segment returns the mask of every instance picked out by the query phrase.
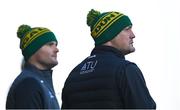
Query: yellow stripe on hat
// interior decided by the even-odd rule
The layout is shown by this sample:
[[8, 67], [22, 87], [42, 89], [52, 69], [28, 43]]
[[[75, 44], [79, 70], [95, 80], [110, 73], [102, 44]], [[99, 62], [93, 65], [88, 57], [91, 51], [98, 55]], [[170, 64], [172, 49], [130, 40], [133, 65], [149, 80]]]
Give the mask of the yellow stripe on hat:
[[105, 28], [101, 30], [96, 37], [97, 38], [98, 37], [108, 28], [116, 21], [124, 15], [121, 15], [119, 16], [106, 26], [103, 27]]
[[92, 32], [96, 29], [98, 25], [100, 25], [101, 22], [99, 22], [107, 16], [111, 14], [112, 13], [107, 13], [99, 19], [95, 24], [93, 28]]
[[[112, 12], [108, 14], [102, 18], [100, 18], [102, 19], [98, 21], [98, 23], [93, 30], [91, 34], [94, 38], [96, 38], [100, 36], [100, 34], [101, 34], [108, 28], [116, 21], [123, 16], [125, 16], [123, 14], [116, 12]], [[109, 20], [105, 23], [104, 21], [105, 24], [103, 26], [102, 24], [104, 20]]]
[[26, 48], [31, 42], [32, 44], [32, 41], [39, 37], [43, 34], [49, 32], [50, 32], [50, 30], [45, 28], [36, 28], [34, 29], [25, 36], [22, 40], [22, 50]]

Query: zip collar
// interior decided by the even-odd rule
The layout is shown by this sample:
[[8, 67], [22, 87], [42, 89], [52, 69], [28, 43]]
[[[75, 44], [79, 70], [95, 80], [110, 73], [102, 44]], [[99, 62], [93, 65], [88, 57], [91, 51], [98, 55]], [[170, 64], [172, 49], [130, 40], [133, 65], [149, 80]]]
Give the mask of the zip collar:
[[113, 54], [123, 59], [125, 59], [125, 57], [122, 53], [122, 52], [115, 48], [110, 46], [100, 45], [102, 46], [97, 46], [92, 50], [91, 55], [98, 54], [105, 54], [110, 53], [108, 54]]

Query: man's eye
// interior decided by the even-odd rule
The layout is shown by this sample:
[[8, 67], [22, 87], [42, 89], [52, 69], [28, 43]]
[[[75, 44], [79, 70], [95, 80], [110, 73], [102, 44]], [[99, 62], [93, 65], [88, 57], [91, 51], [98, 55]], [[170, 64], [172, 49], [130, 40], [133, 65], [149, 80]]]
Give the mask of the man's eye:
[[133, 27], [131, 26], [129, 26], [125, 28], [125, 30], [129, 30]]
[[131, 29], [131, 27], [127, 27], [127, 28], [124, 29], [127, 30]]
[[55, 44], [51, 42], [46, 44], [50, 46], [52, 45]]

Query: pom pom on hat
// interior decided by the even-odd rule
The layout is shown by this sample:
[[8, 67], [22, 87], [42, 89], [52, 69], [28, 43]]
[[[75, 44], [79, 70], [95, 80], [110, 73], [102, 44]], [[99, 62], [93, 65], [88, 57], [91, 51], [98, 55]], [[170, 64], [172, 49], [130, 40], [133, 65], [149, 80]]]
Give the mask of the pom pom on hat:
[[107, 42], [111, 40], [115, 37], [126, 27], [132, 25], [131, 21], [130, 21], [129, 17], [119, 12], [113, 12], [115, 11], [100, 13], [100, 12], [93, 9], [91, 9], [87, 15], [87, 25], [90, 26], [91, 34], [95, 42], [95, 45], [100, 45]]
[[87, 24], [88, 26], [92, 26], [95, 21], [101, 13], [100, 12], [93, 9], [91, 9], [91, 12], [90, 10], [87, 16]]
[[22, 25], [20, 26], [19, 27], [17, 33], [18, 38], [20, 38], [20, 39], [24, 37], [26, 33], [30, 31], [31, 30], [33, 29], [28, 25]]

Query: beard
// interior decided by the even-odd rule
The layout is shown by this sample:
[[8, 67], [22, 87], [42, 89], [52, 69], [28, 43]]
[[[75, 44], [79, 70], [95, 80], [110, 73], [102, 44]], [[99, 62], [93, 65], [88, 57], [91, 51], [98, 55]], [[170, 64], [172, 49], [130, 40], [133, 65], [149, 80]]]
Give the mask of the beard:
[[54, 67], [58, 64], [58, 61], [54, 59], [55, 60], [50, 59], [52, 60], [40, 60], [39, 63], [44, 67], [48, 69], [52, 69]]
[[129, 48], [122, 50], [121, 50], [124, 55], [131, 54], [129, 53], [135, 52], [135, 48], [132, 46], [129, 47]]

